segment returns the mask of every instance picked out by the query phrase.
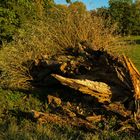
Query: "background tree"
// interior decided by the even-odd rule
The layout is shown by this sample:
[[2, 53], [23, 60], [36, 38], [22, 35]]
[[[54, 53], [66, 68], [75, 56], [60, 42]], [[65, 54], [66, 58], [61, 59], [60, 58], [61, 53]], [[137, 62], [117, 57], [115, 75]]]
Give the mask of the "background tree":
[[67, 3], [72, 3], [71, 0], [66, 0]]
[[112, 20], [113, 23], [118, 23], [119, 29], [118, 31], [122, 34], [124, 35], [133, 34], [133, 30], [134, 26], [137, 26], [138, 22], [138, 13], [139, 13], [137, 9], [136, 10], [135, 2], [134, 4], [132, 0], [110, 0], [109, 3], [109, 7], [110, 13]]
[[135, 1], [137, 2], [133, 3], [132, 8], [132, 16], [131, 17], [133, 25], [132, 28], [132, 34], [135, 35], [140, 35], [140, 1], [138, 0]]
[[18, 0], [0, 0], [0, 41], [2, 42], [4, 41], [9, 42], [13, 40], [13, 36], [17, 31], [18, 33], [18, 29], [22, 27], [24, 23], [25, 22], [31, 18], [35, 17], [35, 12], [34, 14], [35, 8], [33, 2], [34, 1]]
[[81, 2], [76, 1], [76, 2], [71, 3], [68, 7], [71, 12], [76, 13], [81, 13], [79, 14], [86, 12], [86, 6]]
[[0, 41], [2, 45], [2, 42], [11, 42], [13, 39], [14, 34], [18, 33], [19, 34], [23, 34], [24, 30], [26, 33], [26, 24], [35, 21], [40, 20], [44, 15], [46, 10], [46, 14], [50, 8], [53, 7], [54, 3], [54, 1], [52, 0], [0, 0]]
[[14, 32], [17, 29], [15, 28], [20, 26], [20, 22], [17, 14], [15, 8], [16, 3], [13, 3], [13, 1], [4, 0], [6, 1], [1, 0], [0, 3], [0, 41], [2, 42], [4, 40], [8, 41], [8, 42], [12, 40], [12, 36]]

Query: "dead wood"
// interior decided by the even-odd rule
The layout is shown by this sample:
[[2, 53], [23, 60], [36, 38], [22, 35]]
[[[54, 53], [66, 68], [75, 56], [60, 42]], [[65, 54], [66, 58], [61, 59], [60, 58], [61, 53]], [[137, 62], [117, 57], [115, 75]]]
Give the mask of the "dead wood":
[[[35, 72], [33, 74], [35, 80], [35, 84], [41, 86], [43, 84], [49, 88], [56, 89], [55, 85], [58, 84], [66, 86], [80, 92], [75, 92], [72, 94], [79, 93], [81, 97], [82, 95], [92, 99], [93, 96], [97, 101], [93, 102], [91, 108], [98, 106], [98, 103], [102, 105], [102, 108], [99, 107], [98, 109], [104, 109], [104, 111], [109, 113], [113, 112], [114, 115], [122, 117], [126, 121], [131, 118], [136, 113], [137, 123], [140, 119], [140, 75], [138, 71], [130, 59], [125, 56], [119, 57], [113, 55], [103, 50], [99, 50], [95, 51], [84, 47], [73, 53], [68, 52], [67, 55], [69, 56], [57, 56], [54, 61], [55, 63], [46, 62], [46, 64], [43, 63], [43, 66], [35, 67]], [[77, 112], [66, 108], [65, 107], [62, 99], [60, 103], [57, 103], [56, 98], [50, 98], [50, 100], [53, 100], [53, 103], [60, 106], [63, 111], [65, 115], [61, 116], [54, 114], [37, 112], [33, 111], [35, 117], [41, 123], [50, 122], [63, 125], [67, 125], [67, 124], [78, 127], [84, 127], [87, 129], [96, 129], [91, 122], [95, 119], [94, 123], [102, 120], [102, 115], [101, 117], [100, 111], [94, 112], [94, 108], [87, 116], [87, 113], [83, 114], [79, 117]], [[129, 124], [128, 127], [122, 126], [123, 130], [131, 128]], [[86, 111], [88, 112], [89, 105], [85, 100], [85, 104], [87, 104]], [[69, 94], [70, 97], [72, 92], [68, 92], [63, 95]], [[85, 115], [86, 114], [85, 119], [81, 118]], [[36, 114], [41, 117], [36, 117], [35, 113]], [[94, 113], [99, 115], [93, 115]], [[139, 129], [139, 125], [137, 128]]]
[[133, 83], [134, 96], [136, 100], [140, 100], [140, 75], [138, 71], [130, 59], [128, 59], [124, 56], [123, 56], [128, 69], [131, 79], [132, 85]]
[[126, 109], [121, 103], [117, 102], [116, 103], [112, 103], [108, 105], [104, 105], [104, 107], [108, 110], [106, 111], [111, 111], [125, 118], [128, 117], [129, 119], [132, 114], [132, 112]]
[[132, 89], [133, 95], [135, 99], [135, 107], [136, 119], [137, 117], [140, 118], [140, 75], [138, 71], [130, 59], [127, 59], [126, 56], [123, 56], [129, 72], [131, 79], [132, 85], [133, 85]]
[[100, 102], [102, 103], [106, 101], [106, 102], [110, 102], [111, 98], [111, 91], [110, 87], [106, 84], [102, 82], [96, 82], [88, 80], [87, 79], [83, 80], [74, 79], [63, 77], [59, 75], [53, 74], [52, 76], [56, 78], [58, 80], [64, 85], [66, 85], [77, 90], [81, 91], [82, 93], [90, 95], [96, 97], [99, 101]]
[[104, 119], [103, 118], [101, 115], [93, 115], [91, 116], [87, 116], [86, 119], [87, 120], [91, 122], [99, 122]]
[[75, 117], [75, 118], [63, 116], [58, 116], [58, 115], [45, 112], [45, 113], [40, 112], [33, 110], [29, 113], [31, 113], [34, 119], [35, 118], [38, 122], [40, 124], [47, 123], [51, 123], [49, 122], [64, 126], [68, 125], [72, 125], [71, 126], [86, 130], [86, 129], [90, 131], [94, 131], [96, 130], [97, 132], [97, 128], [92, 124], [88, 121], [86, 120], [80, 119], [82, 118]]

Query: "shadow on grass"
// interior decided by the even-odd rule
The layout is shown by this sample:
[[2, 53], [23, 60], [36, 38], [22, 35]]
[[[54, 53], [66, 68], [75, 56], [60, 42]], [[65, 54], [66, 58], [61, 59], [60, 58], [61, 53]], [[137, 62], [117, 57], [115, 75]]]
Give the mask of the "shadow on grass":
[[11, 109], [13, 110], [9, 110], [9, 113], [13, 116], [17, 118], [18, 122], [16, 123], [20, 123], [25, 119], [29, 120], [33, 122], [37, 122], [36, 121], [35, 117], [34, 119], [33, 116], [30, 112], [22, 111], [19, 109]]
[[136, 44], [140, 44], [140, 40], [138, 39], [136, 40], [134, 40]]
[[136, 39], [132, 40], [130, 39], [126, 39], [128, 40], [124, 40], [129, 44], [135, 44], [139, 45], [140, 43], [140, 39]]

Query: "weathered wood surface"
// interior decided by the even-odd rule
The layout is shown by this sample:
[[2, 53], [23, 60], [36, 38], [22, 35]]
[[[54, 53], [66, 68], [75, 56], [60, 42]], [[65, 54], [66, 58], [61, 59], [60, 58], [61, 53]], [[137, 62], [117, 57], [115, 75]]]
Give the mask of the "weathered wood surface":
[[92, 81], [86, 79], [84, 80], [80, 80], [76, 79], [68, 78], [55, 74], [51, 75], [56, 78], [58, 80], [64, 85], [68, 86], [75, 89], [76, 90], [78, 90], [85, 94], [87, 94], [95, 97], [99, 100], [98, 101], [102, 103], [106, 101], [106, 102], [110, 102], [111, 98], [111, 94], [112, 94], [110, 87], [105, 83], [102, 82]]
[[[133, 110], [135, 112], [139, 113], [140, 108], [139, 104], [140, 98], [140, 75], [138, 71], [130, 59], [128, 59], [124, 56], [123, 55], [122, 63], [126, 69], [126, 71], [124, 71], [118, 67], [116, 66], [114, 66], [114, 70], [116, 74], [116, 78], [114, 78], [115, 84], [117, 85], [113, 86], [104, 82], [94, 81], [95, 78], [93, 73], [93, 76], [91, 73], [91, 77], [89, 81], [89, 79], [81, 78], [79, 79], [69, 78], [56, 74], [52, 74], [52, 76], [58, 80], [62, 84], [79, 91], [83, 93], [83, 94], [87, 94], [91, 96], [93, 96], [98, 99], [98, 102], [102, 103], [106, 102], [111, 103], [112, 99], [115, 93], [115, 97], [120, 96], [124, 96], [124, 101], [126, 98], [132, 98], [133, 96], [136, 103], [135, 111]], [[105, 74], [102, 70], [102, 73], [104, 73], [104, 80], [108, 82]], [[126, 86], [121, 86], [121, 84], [123, 84]], [[112, 81], [113, 77], [112, 75], [112, 79], [109, 81]], [[120, 99], [120, 103], [122, 102]], [[81, 76], [82, 78], [82, 75]], [[86, 75], [85, 76], [86, 78]], [[88, 78], [88, 75], [87, 76]]]
[[74, 118], [66, 116], [61, 117], [63, 116], [59, 116], [55, 114], [44, 112], [46, 113], [36, 111], [34, 110], [33, 110], [30, 112], [33, 118], [37, 120], [39, 124], [49, 123], [53, 123], [64, 126], [68, 125], [72, 125], [71, 126], [80, 128], [86, 130], [86, 129], [90, 131], [94, 131], [98, 129], [91, 123], [87, 120], [82, 119], [77, 117], [72, 117]]
[[133, 83], [134, 96], [136, 100], [140, 100], [140, 75], [138, 71], [130, 59], [128, 59], [124, 56], [123, 56], [128, 69], [131, 79], [132, 85]]
[[133, 87], [132, 86], [133, 91], [131, 92], [135, 95], [133, 95], [135, 100], [135, 112], [137, 117], [135, 118], [139, 117], [137, 118], [140, 118], [140, 74], [137, 69], [134, 65], [131, 60], [126, 58], [126, 56], [123, 56], [127, 67], [131, 78], [131, 80]]
[[[120, 116], [125, 120], [132, 118], [133, 114], [136, 114], [137, 120], [140, 119], [140, 74], [130, 59], [125, 56], [120, 57], [112, 55], [105, 51], [100, 50], [96, 51], [92, 50], [87, 50], [83, 48], [83, 52], [78, 51], [76, 54], [72, 54], [70, 57], [66, 56], [59, 56], [54, 60], [58, 63], [50, 63], [52, 64], [46, 63], [45, 65], [41, 63], [42, 68], [39, 65], [39, 69], [35, 67], [35, 72], [33, 75], [35, 80], [33, 84], [41, 86], [42, 85], [47, 86], [47, 88], [51, 88], [55, 89], [54, 87], [57, 83], [71, 88], [75, 90], [81, 92], [73, 92], [75, 93], [79, 93], [80, 97], [82, 92], [83, 96], [85, 95], [92, 99], [96, 99], [92, 105], [91, 108], [97, 104], [101, 104], [100, 109], [104, 109], [108, 114], [112, 113], [118, 116]], [[48, 121], [64, 125], [69, 123], [70, 125], [77, 126], [81, 126], [81, 128], [84, 124], [86, 128], [94, 128], [87, 120], [100, 118], [100, 116], [95, 116], [90, 113], [91, 117], [87, 117], [88, 119], [83, 121], [75, 115], [76, 110], [73, 115], [66, 108], [63, 108], [67, 114], [71, 114], [70, 116], [76, 116], [72, 119], [68, 119], [64, 115], [64, 118], [54, 114], [44, 113], [36, 112], [40, 114], [45, 117], [40, 118], [39, 116], [38, 120], [40, 121], [44, 118], [44, 122]], [[67, 92], [63, 94], [69, 94], [70, 97], [72, 92]], [[63, 106], [63, 102], [55, 104]], [[79, 120], [79, 124], [75, 122]], [[96, 112], [97, 114], [100, 112]], [[55, 99], [52, 100], [56, 101]], [[94, 108], [93, 113], [94, 115]]]

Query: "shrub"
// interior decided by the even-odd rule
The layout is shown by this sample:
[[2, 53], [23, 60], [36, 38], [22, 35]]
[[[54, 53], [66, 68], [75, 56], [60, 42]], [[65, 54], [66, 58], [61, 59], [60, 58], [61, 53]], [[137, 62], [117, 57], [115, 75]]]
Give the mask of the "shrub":
[[95, 17], [97, 16], [92, 17], [90, 13], [86, 11], [86, 12], [81, 14], [77, 13], [70, 12], [64, 13], [63, 11], [64, 16], [59, 19], [58, 21], [53, 19], [51, 19], [52, 21], [52, 25], [54, 26], [51, 26], [52, 39], [56, 45], [63, 49], [71, 47], [75, 47], [79, 43], [83, 41], [86, 41], [90, 43], [93, 47], [93, 49], [108, 48], [112, 43], [112, 41], [116, 40], [116, 35], [114, 35], [114, 32], [116, 28], [116, 25], [108, 25], [108, 28], [105, 24], [105, 21], [100, 17]]
[[46, 26], [46, 24], [41, 22], [41, 23], [34, 25], [28, 25], [28, 28], [26, 32], [23, 36], [24, 37], [15, 38], [15, 40], [13, 43], [5, 45], [4, 44], [2, 48], [0, 51], [0, 67], [2, 72], [0, 81], [3, 86], [13, 88], [29, 88], [30, 86], [30, 80], [32, 80], [32, 75], [31, 77], [30, 70], [31, 68], [33, 63], [38, 60], [42, 58], [42, 57], [48, 59], [53, 53], [53, 49], [52, 42], [49, 37], [48, 30], [48, 26]]

